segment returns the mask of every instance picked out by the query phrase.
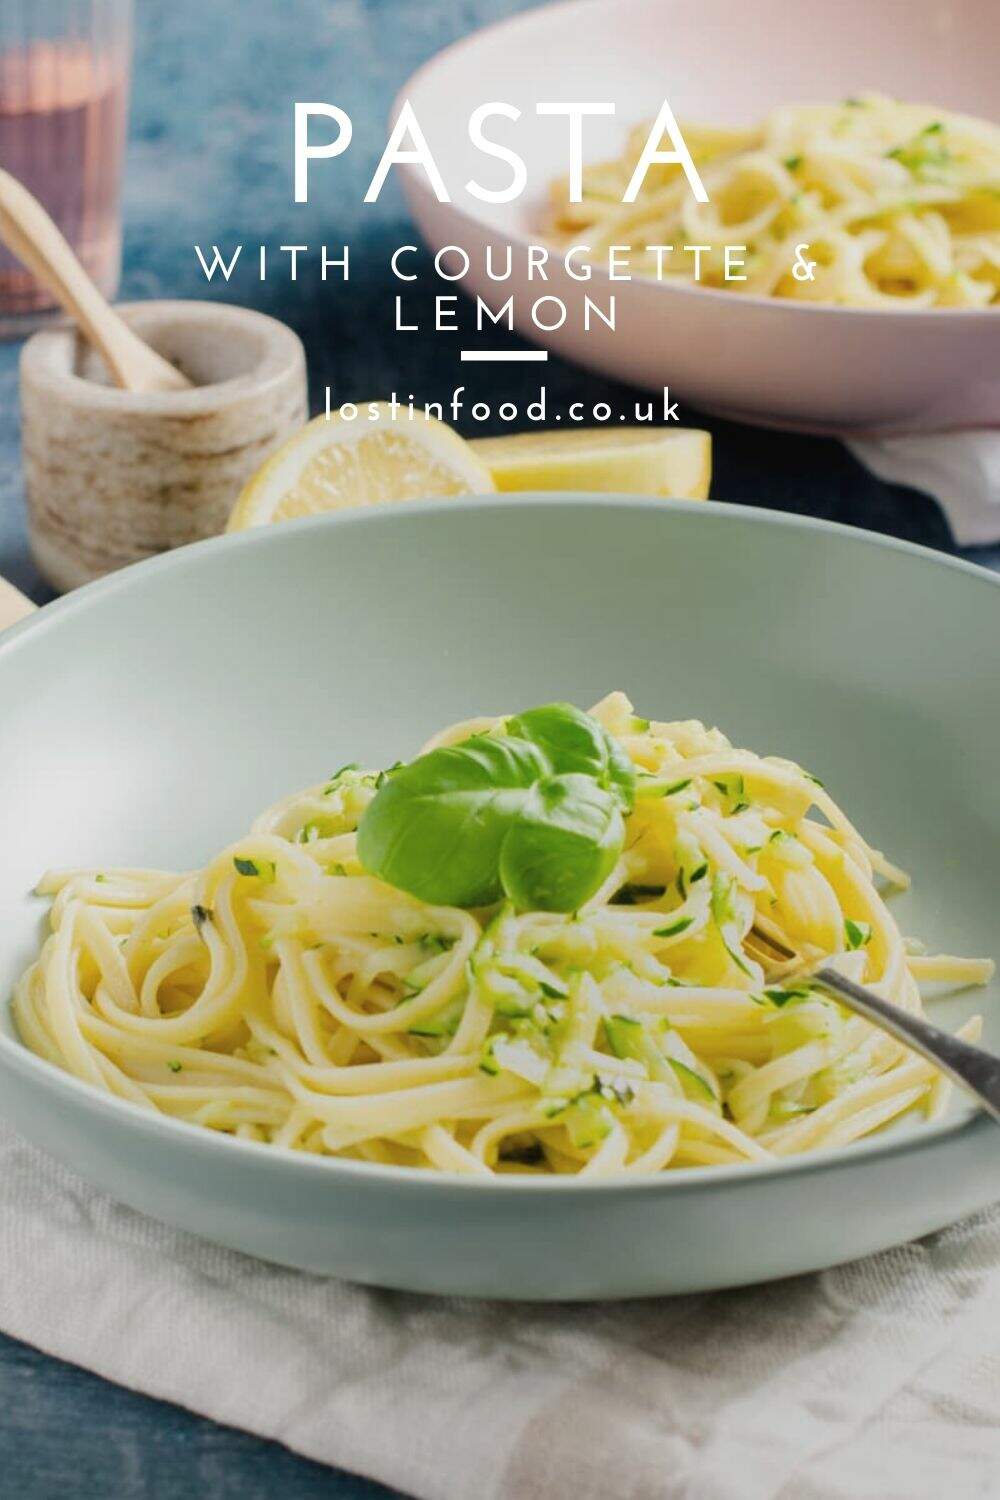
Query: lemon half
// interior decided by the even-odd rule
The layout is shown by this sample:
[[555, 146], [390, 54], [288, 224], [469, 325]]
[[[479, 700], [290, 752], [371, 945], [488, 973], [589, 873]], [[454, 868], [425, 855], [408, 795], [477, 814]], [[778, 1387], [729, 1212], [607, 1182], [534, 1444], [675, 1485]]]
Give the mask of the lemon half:
[[616, 431], [600, 428], [540, 431], [472, 441], [469, 446], [490, 471], [498, 491], [553, 490], [580, 490], [592, 492], [623, 492], [660, 497], [706, 499], [711, 477], [711, 441], [709, 433], [696, 429], [661, 430], [632, 427]]
[[413, 499], [456, 496], [491, 492], [496, 489], [488, 467], [468, 443], [443, 422], [419, 413], [411, 419], [405, 411], [395, 414], [387, 403], [361, 404], [353, 421], [338, 414], [316, 418], [288, 440], [249, 481], [235, 504], [226, 529], [235, 531], [302, 516]]

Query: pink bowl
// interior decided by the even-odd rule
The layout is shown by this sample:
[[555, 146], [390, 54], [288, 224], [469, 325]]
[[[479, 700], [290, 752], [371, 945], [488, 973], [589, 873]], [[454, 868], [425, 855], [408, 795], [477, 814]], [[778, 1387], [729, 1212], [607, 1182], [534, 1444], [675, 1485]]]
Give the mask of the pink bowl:
[[[419, 167], [401, 167], [410, 209], [431, 249], [461, 245], [472, 259], [463, 287], [496, 305], [513, 292], [517, 309], [546, 292], [564, 300], [569, 312], [563, 327], [545, 334], [515, 313], [517, 332], [563, 356], [620, 380], [682, 396], [707, 410], [759, 424], [849, 433], [992, 425], [1000, 422], [1000, 314], [995, 310], [871, 310], [808, 305], [641, 279], [613, 283], [597, 269], [589, 286], [570, 277], [556, 257], [546, 284], [528, 280], [523, 249], [542, 240], [538, 228], [549, 179], [566, 171], [566, 121], [537, 116], [534, 104], [546, 100], [614, 100], [616, 116], [587, 121], [586, 155], [596, 158], [619, 151], [628, 125], [654, 115], [664, 95], [680, 118], [723, 123], [749, 123], [780, 103], [834, 100], [870, 90], [995, 119], [1000, 8], [991, 0], [767, 0], [748, 9], [743, 0], [574, 0], [532, 11], [481, 31], [440, 53], [408, 81], [392, 112], [410, 99], [454, 201], [440, 204]], [[516, 149], [529, 164], [529, 187], [513, 204], [483, 204], [464, 189], [469, 178], [496, 187], [508, 182], [508, 169], [472, 148], [464, 124], [477, 104], [503, 100], [522, 110], [519, 121], [491, 121], [488, 133]], [[587, 290], [603, 305], [610, 290], [617, 295], [617, 329], [583, 328], [582, 301]], [[486, 246], [505, 252], [513, 246], [514, 275], [502, 284], [488, 279], [483, 268]]]

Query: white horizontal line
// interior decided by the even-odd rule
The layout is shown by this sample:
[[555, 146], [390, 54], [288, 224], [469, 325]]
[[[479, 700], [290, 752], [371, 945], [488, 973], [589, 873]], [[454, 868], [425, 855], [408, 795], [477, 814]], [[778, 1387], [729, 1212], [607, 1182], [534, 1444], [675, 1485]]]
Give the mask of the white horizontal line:
[[539, 362], [548, 360], [548, 350], [486, 350], [464, 349], [459, 353], [462, 362]]

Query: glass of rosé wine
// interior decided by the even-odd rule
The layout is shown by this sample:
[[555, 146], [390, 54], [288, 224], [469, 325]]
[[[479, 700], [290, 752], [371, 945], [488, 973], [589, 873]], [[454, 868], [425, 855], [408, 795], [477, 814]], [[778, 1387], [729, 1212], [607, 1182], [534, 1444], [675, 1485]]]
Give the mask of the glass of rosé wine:
[[[132, 35], [132, 0], [2, 0], [0, 7], [0, 166], [21, 181], [44, 204], [102, 291], [111, 298], [117, 290], [121, 258], [120, 187], [125, 136]], [[50, 297], [12, 255], [0, 245], [0, 337], [20, 337], [57, 311]]]

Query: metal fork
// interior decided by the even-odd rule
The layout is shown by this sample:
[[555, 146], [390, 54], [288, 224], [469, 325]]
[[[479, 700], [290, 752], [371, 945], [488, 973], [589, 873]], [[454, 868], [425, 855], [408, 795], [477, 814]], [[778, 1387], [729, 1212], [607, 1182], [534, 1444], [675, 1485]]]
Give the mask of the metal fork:
[[849, 1008], [925, 1058], [978, 1100], [993, 1118], [1000, 1122], [1000, 1057], [948, 1033], [919, 1017], [901, 1009], [868, 989], [843, 976], [827, 964], [813, 962], [788, 946], [764, 918], [758, 918], [748, 933], [754, 955], [773, 979], [783, 981], [806, 978], [832, 994]]

